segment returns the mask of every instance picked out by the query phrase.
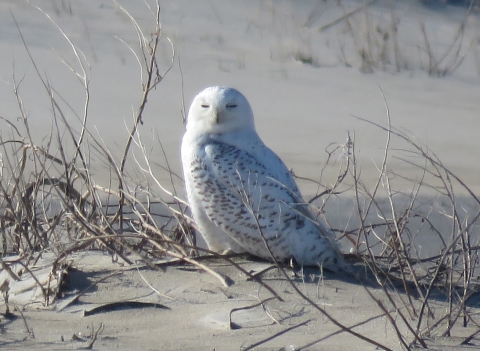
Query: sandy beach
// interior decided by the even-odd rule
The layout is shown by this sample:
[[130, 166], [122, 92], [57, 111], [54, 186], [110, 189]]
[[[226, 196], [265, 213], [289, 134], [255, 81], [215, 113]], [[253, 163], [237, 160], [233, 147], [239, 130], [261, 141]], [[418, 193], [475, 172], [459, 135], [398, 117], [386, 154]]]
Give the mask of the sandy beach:
[[[253, 108], [258, 133], [295, 174], [301, 191], [308, 200], [337, 182], [349, 156], [355, 152], [357, 179], [350, 172], [334, 194], [316, 200], [322, 219], [338, 234], [344, 253], [355, 253], [354, 228], [391, 218], [405, 218], [415, 258], [437, 257], [444, 248], [471, 247], [472, 266], [467, 288], [454, 301], [466, 299], [465, 308], [449, 321], [454, 324], [449, 336], [422, 331], [422, 343], [402, 345], [398, 333], [411, 343], [423, 297], [393, 279], [387, 295], [363, 263], [349, 257], [355, 264], [356, 278], [351, 274], [285, 268], [285, 275], [271, 264], [248, 257], [232, 258], [239, 268], [217, 257], [198, 260], [219, 274], [219, 278], [194, 265], [169, 258], [151, 267], [133, 253], [124, 253], [132, 265], [106, 249], [76, 251], [64, 255], [57, 267], [55, 259], [69, 243], [62, 242], [35, 254], [42, 259], [28, 267], [38, 281], [24, 267], [13, 262], [17, 255], [3, 255], [0, 284], [9, 281], [9, 313], [0, 315], [0, 348], [7, 350], [67, 350], [89, 348], [96, 350], [359, 350], [392, 349], [471, 350], [480, 347], [479, 323], [478, 271], [480, 166], [476, 138], [480, 125], [480, 15], [477, 7], [453, 6], [443, 2], [401, 1], [160, 1], [161, 38], [156, 52], [159, 83], [150, 92], [125, 168], [130, 194], [160, 193], [165, 202], [185, 198], [181, 176], [180, 145], [184, 129], [182, 118], [196, 93], [210, 85], [234, 86], [247, 97]], [[2, 145], [12, 138], [44, 146], [58, 159], [75, 148], [56, 149], [53, 135], [69, 141], [70, 132], [77, 137], [85, 126], [84, 161], [97, 189], [110, 189], [116, 174], [106, 155], [119, 165], [139, 107], [146, 72], [139, 43], [139, 31], [154, 38], [156, 1], [37, 0], [32, 1], [3, 0], [0, 4], [0, 117]], [[434, 289], [428, 301], [428, 324], [441, 323], [449, 304], [446, 291]], [[357, 207], [368, 203], [369, 195], [376, 199], [372, 211], [366, 213], [363, 223]], [[384, 230], [372, 225], [371, 238], [382, 244]], [[52, 300], [51, 291], [59, 292], [58, 298], [46, 306], [41, 284]], [[5, 267], [5, 263], [23, 273], [17, 282]], [[468, 243], [452, 238], [457, 231], [469, 236]], [[65, 114], [56, 119], [54, 101], [58, 101]], [[5, 147], [2, 151], [2, 170], [8, 166]], [[105, 191], [103, 200], [116, 196], [115, 191]], [[360, 198], [355, 197], [357, 184], [363, 186]], [[28, 120], [29, 131], [23, 130], [22, 117]], [[0, 313], [7, 308], [2, 293]], [[371, 251], [379, 255], [382, 250], [374, 244]], [[451, 199], [455, 200], [457, 212], [453, 216]], [[347, 148], [347, 134], [355, 145]], [[364, 249], [369, 244], [363, 241], [356, 244]], [[2, 209], [2, 221], [10, 214]], [[259, 282], [248, 277], [258, 273]], [[428, 283], [418, 291], [429, 291]]]
[[[214, 260], [205, 261], [212, 269], [230, 279], [230, 286], [226, 287], [216, 278], [189, 265], [175, 264], [165, 266], [163, 271], [113, 264], [110, 256], [95, 251], [71, 256], [75, 263], [69, 275], [69, 288], [53, 308], [42, 308], [40, 304], [29, 304], [22, 316], [14, 311], [11, 317], [2, 317], [2, 349], [14, 350], [38, 349], [47, 350], [82, 349], [88, 345], [93, 334], [101, 329], [93, 345], [94, 350], [298, 350], [375, 350], [375, 345], [339, 330], [328, 318], [300, 297], [283, 274], [274, 269], [262, 274], [262, 281], [276, 292], [283, 301], [277, 300], [264, 286], [253, 281], [226, 262]], [[356, 280], [349, 275], [328, 273], [321, 277], [317, 269], [307, 269], [303, 272], [287, 270], [288, 276], [306, 296], [315, 302], [330, 316], [346, 326], [384, 347], [401, 350], [394, 329], [390, 326], [385, 314], [367, 292], [385, 303], [383, 292], [373, 280]], [[453, 338], [427, 338], [427, 344], [434, 350], [469, 350], [478, 348], [477, 338], [465, 345], [459, 344], [479, 329], [471, 324], [466, 328], [455, 328]], [[273, 265], [249, 259], [237, 258], [236, 262], [249, 273], [256, 274]], [[441, 299], [432, 298], [431, 308], [441, 310], [445, 304]], [[469, 303], [469, 310], [478, 310], [478, 296]], [[405, 298], [405, 293], [398, 296]]]

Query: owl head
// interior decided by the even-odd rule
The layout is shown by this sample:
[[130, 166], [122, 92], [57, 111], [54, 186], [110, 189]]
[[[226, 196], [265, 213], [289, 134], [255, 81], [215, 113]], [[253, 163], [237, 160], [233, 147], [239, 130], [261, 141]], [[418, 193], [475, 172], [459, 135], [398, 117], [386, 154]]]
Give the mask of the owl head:
[[245, 96], [235, 89], [228, 87], [213, 86], [205, 89], [198, 94], [194, 99], [189, 110], [187, 122], [187, 131], [203, 134], [221, 134], [240, 131], [255, 131], [253, 113], [251, 107]]

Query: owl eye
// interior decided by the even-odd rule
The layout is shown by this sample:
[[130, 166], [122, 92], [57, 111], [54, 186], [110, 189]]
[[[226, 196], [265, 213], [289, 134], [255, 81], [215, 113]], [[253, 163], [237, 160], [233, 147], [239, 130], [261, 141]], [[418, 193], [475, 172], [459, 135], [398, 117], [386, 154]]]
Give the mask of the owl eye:
[[201, 107], [204, 108], [208, 108], [211, 106], [208, 104], [201, 104]]
[[237, 107], [237, 104], [232, 104], [234, 103], [230, 104], [227, 104], [226, 107], [229, 108], [233, 108]]

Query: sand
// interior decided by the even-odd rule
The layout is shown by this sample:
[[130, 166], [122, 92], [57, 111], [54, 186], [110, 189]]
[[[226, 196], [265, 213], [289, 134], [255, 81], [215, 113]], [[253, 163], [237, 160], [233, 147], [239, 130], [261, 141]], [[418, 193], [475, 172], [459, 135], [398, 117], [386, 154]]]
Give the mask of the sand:
[[[261, 275], [263, 282], [275, 290], [282, 301], [277, 300], [266, 288], [225, 262], [213, 260], [203, 261], [217, 272], [230, 279], [230, 286], [226, 287], [213, 276], [190, 266], [175, 263], [164, 267], [164, 272], [150, 269], [126, 267], [112, 262], [110, 255], [91, 251], [69, 257], [75, 262], [69, 275], [68, 288], [61, 299], [48, 309], [32, 304], [23, 313], [23, 319], [16, 310], [13, 318], [2, 317], [2, 349], [39, 349], [52, 350], [79, 349], [88, 345], [91, 334], [103, 325], [93, 348], [97, 350], [241, 350], [245, 349], [260, 350], [375, 350], [374, 345], [343, 332], [321, 313], [300, 297], [283, 275], [276, 268]], [[385, 298], [380, 288], [371, 280], [356, 281], [351, 275], [325, 272], [322, 277], [317, 269], [307, 269], [303, 272], [287, 270], [288, 276], [306, 296], [339, 322], [361, 334], [388, 348], [399, 349], [397, 338], [385, 316], [366, 291], [385, 303]], [[427, 340], [432, 349], [460, 350], [478, 347], [477, 339], [467, 346], [459, 346], [460, 341], [477, 330], [471, 323], [468, 328], [456, 328], [454, 338]], [[235, 261], [245, 270], [253, 274], [268, 268], [272, 264], [238, 257]], [[446, 304], [432, 299], [431, 308], [440, 308]], [[131, 305], [132, 300], [149, 305]], [[73, 303], [69, 302], [81, 292], [80, 297]], [[106, 310], [94, 310], [102, 305]], [[119, 303], [109, 309], [112, 303]]]
[[[368, 74], [359, 57], [357, 45], [342, 24], [320, 32], [320, 28], [361, 5], [359, 1], [343, 1], [343, 9], [333, 1], [322, 2], [310, 1], [210, 1], [161, 1], [162, 40], [158, 55], [160, 72], [167, 70], [172, 59], [172, 42], [176, 57], [172, 68], [150, 96], [139, 132], [154, 163], [156, 177], [170, 186], [170, 177], [163, 167], [167, 164], [158, 144], [160, 140], [172, 172], [181, 174], [179, 147], [183, 131], [182, 112], [197, 92], [209, 85], [232, 85], [244, 93], [252, 104], [259, 134], [298, 176], [318, 179], [327, 159], [326, 148], [332, 143], [345, 143], [348, 131], [354, 134], [364, 182], [367, 186], [376, 183], [387, 137], [384, 131], [353, 116], [383, 125], [387, 123], [386, 104], [394, 126], [431, 150], [477, 194], [480, 189], [477, 138], [480, 122], [478, 34], [480, 30], [479, 14], [469, 15], [460, 55], [467, 57], [453, 74], [442, 77], [428, 75], [424, 69], [428, 58], [420, 48], [423, 39], [419, 23], [425, 23], [430, 42], [440, 58], [454, 38], [466, 9], [447, 6], [425, 7], [417, 1], [385, 1], [368, 7], [369, 26], [358, 19], [358, 28], [387, 27], [393, 16], [400, 19], [399, 42], [406, 67], [397, 73], [393, 62]], [[0, 319], [0, 348], [5, 349], [78, 349], [88, 345], [88, 335], [103, 325], [92, 348], [96, 350], [240, 350], [253, 346], [254, 350], [294, 350], [325, 337], [305, 350], [375, 350], [375, 346], [342, 331], [294, 291], [287, 279], [274, 270], [264, 279], [285, 301], [269, 300], [262, 306], [232, 312], [230, 325], [229, 314], [233, 309], [251, 306], [272, 297], [266, 289], [223, 261], [204, 262], [233, 281], [227, 288], [217, 278], [189, 265], [169, 265], [162, 271], [115, 264], [107, 253], [87, 252], [69, 257], [72, 263], [65, 295], [49, 308], [28, 304], [22, 315], [17, 311]], [[137, 35], [129, 18], [111, 1], [86, 0], [82, 1], [39, 0], [34, 2], [59, 25], [73, 43], [84, 53], [91, 97], [87, 124], [91, 139], [101, 140], [116, 158], [121, 156], [141, 95], [141, 80], [137, 60], [127, 45], [138, 51]], [[79, 131], [85, 96], [82, 85], [67, 64], [80, 71], [68, 41], [44, 14], [26, 1], [5, 0], [0, 3], [0, 78], [1, 116], [13, 120], [19, 115], [13, 88], [18, 83], [35, 141], [42, 144], [53, 128], [50, 103], [21, 40], [19, 29], [40, 72], [71, 107], [65, 108], [70, 125]], [[363, 285], [348, 275], [327, 273], [320, 279], [316, 269], [292, 277], [302, 292], [345, 326], [357, 325], [354, 330], [391, 349], [402, 349], [395, 332]], [[480, 340], [477, 336], [469, 345], [458, 345], [477, 328], [471, 322], [467, 328], [455, 328], [452, 338], [428, 340], [434, 350], [458, 350], [479, 348]], [[408, 179], [421, 179], [423, 173], [405, 160], [405, 144], [394, 138], [388, 167]], [[120, 1], [147, 33], [154, 27], [153, 16], [141, 0]], [[351, 197], [331, 209], [331, 226], [343, 229], [351, 216]], [[92, 173], [99, 185], [108, 186], [109, 172], [92, 149]], [[85, 316], [84, 312], [101, 305], [130, 299], [155, 305], [130, 305]], [[269, 264], [240, 258], [239, 263], [248, 271], [258, 271]], [[75, 303], [58, 312], [61, 305], [102, 277], [108, 277], [83, 293]], [[308, 197], [319, 191], [311, 182], [300, 182], [301, 191]], [[413, 185], [397, 177], [394, 186], [407, 194]], [[375, 283], [366, 282], [369, 291], [381, 300], [386, 297]], [[335, 167], [322, 180], [328, 185], [336, 180]], [[439, 312], [446, 307], [440, 299], [431, 302]], [[465, 188], [457, 187], [458, 195], [469, 196]], [[478, 314], [478, 303], [469, 306], [470, 312]], [[479, 209], [473, 205], [464, 213], [476, 213]], [[21, 307], [27, 301], [24, 296], [15, 302]], [[181, 195], [181, 180], [173, 180]], [[2, 124], [2, 138], [7, 136], [7, 127]], [[133, 153], [138, 156], [141, 150], [134, 148]], [[471, 242], [479, 241], [478, 232]]]
[[[346, 143], [347, 131], [354, 132], [365, 182], [377, 177], [387, 137], [383, 131], [352, 116], [357, 116], [382, 125], [387, 123], [386, 107], [379, 86], [383, 92], [390, 111], [392, 124], [432, 150], [457, 174], [476, 191], [480, 185], [478, 180], [479, 164], [471, 161], [478, 155], [474, 142], [480, 121], [477, 117], [479, 69], [476, 38], [480, 26], [478, 16], [470, 15], [459, 56], [469, 54], [454, 74], [446, 77], [429, 76], [424, 70], [428, 60], [420, 48], [422, 37], [419, 24], [424, 22], [438, 59], [446, 52], [445, 47], [454, 40], [465, 11], [461, 8], [426, 8], [414, 0], [385, 2], [369, 8], [370, 26], [388, 27], [392, 15], [400, 18], [398, 39], [407, 68], [397, 73], [394, 63], [371, 74], [362, 72], [358, 51], [344, 25], [320, 32], [320, 28], [360, 5], [355, 1], [343, 1], [344, 9], [330, 2], [314, 17], [317, 2], [251, 2], [199, 1], [195, 7], [188, 1], [161, 1], [162, 39], [158, 53], [160, 73], [168, 69], [172, 58], [172, 41], [176, 56], [173, 66], [150, 96], [139, 132], [147, 149], [163, 167], [165, 162], [153, 131], [157, 134], [173, 171], [181, 175], [179, 144], [183, 133], [182, 109], [188, 107], [195, 94], [209, 85], [230, 85], [242, 91], [251, 102], [260, 136], [296, 173], [304, 177], [317, 179], [327, 158], [325, 150], [330, 143]], [[84, 54], [88, 63], [85, 67], [89, 80], [90, 98], [87, 125], [93, 139], [102, 140], [115, 157], [120, 157], [141, 96], [140, 68], [129, 47], [138, 51], [138, 39], [131, 21], [110, 1], [85, 1], [81, 3], [42, 0], [35, 3], [45, 11]], [[36, 141], [40, 143], [52, 128], [52, 117], [49, 103], [16, 28], [12, 13], [38, 67], [78, 116], [64, 106], [71, 127], [79, 130], [85, 97], [84, 88], [62, 59], [81, 73], [70, 45], [59, 31], [41, 12], [22, 1], [2, 1], [0, 15], [4, 36], [0, 58], [4, 63], [0, 69], [2, 105], [2, 116], [17, 116], [19, 111], [13, 93], [14, 79], [22, 82], [19, 89]], [[154, 28], [154, 16], [141, 1], [127, 1], [123, 4], [147, 34]], [[391, 168], [404, 170], [408, 176], [418, 177], [418, 169], [393, 157], [406, 157], [397, 149], [406, 146], [396, 139], [392, 141]], [[102, 163], [92, 156], [97, 181], [106, 185], [109, 175]], [[155, 175], [164, 182], [170, 182], [168, 172], [155, 167]], [[304, 194], [309, 195], [317, 190], [308, 183], [300, 185]], [[299, 54], [311, 56], [312, 64], [306, 64], [296, 58]], [[365, 26], [361, 19], [356, 20], [359, 36]], [[347, 63], [340, 54], [343, 46]]]

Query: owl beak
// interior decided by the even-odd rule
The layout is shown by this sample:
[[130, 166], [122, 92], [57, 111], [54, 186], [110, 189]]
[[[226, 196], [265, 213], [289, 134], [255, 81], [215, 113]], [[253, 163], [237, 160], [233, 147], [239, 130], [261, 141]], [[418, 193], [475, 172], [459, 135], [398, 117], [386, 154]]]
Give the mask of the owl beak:
[[214, 111], [212, 121], [213, 124], [217, 124], [219, 123], [219, 119], [220, 111], [219, 113], [218, 109], [214, 109]]

